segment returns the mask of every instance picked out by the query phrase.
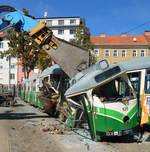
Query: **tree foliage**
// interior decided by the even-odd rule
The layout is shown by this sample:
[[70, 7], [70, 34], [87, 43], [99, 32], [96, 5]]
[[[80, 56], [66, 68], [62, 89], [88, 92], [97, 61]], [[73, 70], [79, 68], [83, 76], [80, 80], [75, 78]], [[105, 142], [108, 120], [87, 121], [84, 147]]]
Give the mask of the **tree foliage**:
[[92, 51], [90, 53], [90, 63], [91, 65], [96, 63], [97, 61], [97, 59]]
[[45, 50], [41, 49], [32, 39], [30, 36], [26, 35], [22, 32], [18, 32], [20, 33], [14, 33], [8, 36], [8, 38], [6, 38], [10, 41], [8, 43], [9, 49], [3, 52], [2, 55], [8, 58], [9, 57], [14, 57], [18, 58], [19, 61], [22, 61], [18, 63], [20, 63], [21, 64], [24, 70], [24, 77], [27, 78], [29, 77], [29, 73], [36, 67], [41, 68], [39, 69], [43, 70], [49, 66], [51, 65], [51, 59], [48, 55]]
[[23, 67], [24, 71], [24, 77], [27, 78], [28, 78], [29, 74], [34, 68], [36, 66], [36, 62], [38, 58], [38, 49], [35, 43], [29, 36], [25, 36], [23, 32], [18, 32], [20, 33], [14, 33], [8, 36], [7, 38], [9, 41], [8, 43], [9, 49], [3, 52], [2, 55], [3, 56], [7, 57], [7, 58], [11, 57], [18, 58], [18, 59]]
[[41, 68], [42, 71], [48, 67], [50, 67], [52, 64], [52, 60], [50, 56], [49, 56], [45, 50], [41, 49], [39, 51], [37, 64], [40, 70]]
[[74, 39], [73, 38], [70, 42], [76, 45], [83, 47], [83, 48], [92, 49], [93, 47], [90, 41], [90, 35], [89, 28], [88, 28], [85, 26], [81, 24], [80, 24], [75, 32]]

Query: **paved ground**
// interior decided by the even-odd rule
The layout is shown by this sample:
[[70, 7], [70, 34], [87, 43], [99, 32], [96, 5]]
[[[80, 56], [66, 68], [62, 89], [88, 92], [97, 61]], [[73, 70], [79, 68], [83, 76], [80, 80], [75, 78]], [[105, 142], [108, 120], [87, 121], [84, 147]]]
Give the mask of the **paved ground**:
[[[149, 148], [150, 144], [149, 138], [150, 133], [145, 133], [144, 137], [145, 141], [138, 145], [134, 140], [129, 137], [123, 138], [108, 139], [103, 142], [94, 142], [90, 140], [76, 134], [68, 129], [55, 118], [51, 118], [37, 109], [33, 107], [26, 103], [20, 101], [13, 107], [8, 108], [4, 107], [0, 107], [0, 152], [57, 152], [89, 152], [87, 151], [96, 152], [102, 152], [100, 151], [109, 152], [138, 152], [136, 151], [145, 152], [149, 152], [150, 150]], [[59, 128], [60, 134], [53, 134], [53, 130], [55, 130]], [[50, 131], [43, 130], [43, 128], [46, 128], [49, 127]]]
[[8, 124], [7, 120], [0, 120], [0, 152], [9, 152], [9, 148], [10, 148], [8, 141]]

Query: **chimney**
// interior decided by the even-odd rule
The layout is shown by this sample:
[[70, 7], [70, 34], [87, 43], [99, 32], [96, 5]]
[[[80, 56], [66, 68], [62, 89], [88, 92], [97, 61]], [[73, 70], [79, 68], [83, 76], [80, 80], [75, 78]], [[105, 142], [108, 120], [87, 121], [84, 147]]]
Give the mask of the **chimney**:
[[105, 37], [107, 35], [105, 33], [101, 33], [100, 35], [101, 37]]
[[47, 14], [48, 14], [45, 10], [44, 14], [44, 18], [47, 18]]
[[127, 36], [126, 33], [122, 33], [121, 36], [123, 37]]
[[150, 36], [150, 31], [145, 31], [144, 35], [149, 36]]
[[135, 43], [137, 41], [136, 37], [134, 37], [133, 40]]

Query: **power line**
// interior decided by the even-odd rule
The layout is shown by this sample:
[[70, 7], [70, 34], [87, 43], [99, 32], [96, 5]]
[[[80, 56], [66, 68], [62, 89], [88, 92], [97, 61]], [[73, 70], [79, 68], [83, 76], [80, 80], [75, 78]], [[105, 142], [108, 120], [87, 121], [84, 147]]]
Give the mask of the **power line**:
[[146, 22], [135, 27], [124, 33], [128, 33], [141, 27], [149, 23], [150, 23], [150, 20]]

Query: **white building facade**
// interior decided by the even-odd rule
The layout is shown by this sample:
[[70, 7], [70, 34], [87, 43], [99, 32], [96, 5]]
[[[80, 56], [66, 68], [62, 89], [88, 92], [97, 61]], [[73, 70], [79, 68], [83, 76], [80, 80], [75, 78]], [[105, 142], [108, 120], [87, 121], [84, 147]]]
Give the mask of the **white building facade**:
[[[2, 60], [0, 57], [0, 84], [11, 85], [17, 85], [17, 81], [18, 77], [17, 75], [18, 71], [18, 63], [16, 58], [5, 59], [7, 58], [5, 56]], [[4, 41], [0, 41], [0, 52], [4, 52], [4, 51], [8, 50], [8, 40], [2, 40]]]
[[76, 32], [77, 27], [81, 24], [85, 25], [85, 20], [84, 18], [76, 17], [57, 17], [55, 18], [37, 18], [38, 21], [42, 22], [46, 22], [46, 26], [51, 29], [54, 35], [59, 38], [63, 39], [67, 41], [69, 41], [74, 38], [75, 30]]

